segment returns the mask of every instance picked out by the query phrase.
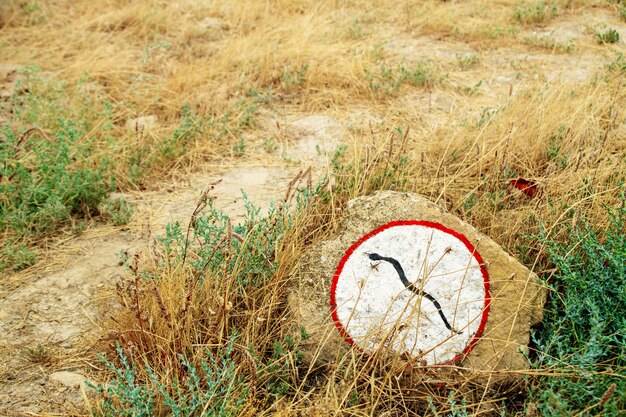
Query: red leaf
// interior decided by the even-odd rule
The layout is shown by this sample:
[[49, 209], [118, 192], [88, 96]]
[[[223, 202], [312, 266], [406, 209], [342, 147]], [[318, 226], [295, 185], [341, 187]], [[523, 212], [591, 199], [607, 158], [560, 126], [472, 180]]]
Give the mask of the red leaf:
[[516, 179], [518, 180], [510, 180], [510, 184], [531, 198], [533, 198], [537, 191], [537, 185], [534, 181], [528, 180], [521, 178]]

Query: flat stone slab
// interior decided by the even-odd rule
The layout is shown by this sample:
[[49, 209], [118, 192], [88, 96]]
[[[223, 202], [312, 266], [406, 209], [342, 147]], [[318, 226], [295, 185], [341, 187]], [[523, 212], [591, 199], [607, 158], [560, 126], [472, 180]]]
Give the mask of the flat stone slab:
[[69, 388], [79, 388], [86, 384], [87, 378], [81, 374], [72, 372], [63, 371], [53, 373], [49, 376], [50, 380]]
[[509, 255], [496, 243], [439, 206], [420, 196], [413, 194], [385, 191], [366, 197], [350, 201], [336, 236], [312, 248], [304, 257], [290, 301], [299, 318], [299, 323], [311, 335], [310, 351], [304, 353], [311, 362], [334, 362], [352, 347], [366, 354], [378, 352], [416, 361], [421, 365], [459, 364], [466, 367], [482, 370], [526, 369], [530, 327], [541, 320], [546, 293], [534, 274]]

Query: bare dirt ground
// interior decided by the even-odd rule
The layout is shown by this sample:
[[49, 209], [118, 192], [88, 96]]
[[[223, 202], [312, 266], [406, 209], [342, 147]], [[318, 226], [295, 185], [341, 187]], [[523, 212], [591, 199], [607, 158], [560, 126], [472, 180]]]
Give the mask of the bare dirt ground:
[[[270, 201], [283, 196], [289, 182], [299, 170], [313, 164], [318, 176], [325, 172], [328, 159], [324, 151], [350, 139], [349, 133], [352, 123], [376, 122], [387, 116], [355, 107], [350, 113], [338, 114], [266, 114], [260, 130], [285, 129], [293, 139], [257, 160], [242, 161], [236, 165], [205, 164], [195, 167], [193, 172], [181, 172], [148, 191], [127, 193], [125, 197], [135, 204], [133, 220], [123, 227], [104, 226], [91, 228], [78, 237], [68, 238], [36, 265], [5, 280], [0, 287], [0, 376], [0, 415], [73, 415], [86, 413], [80, 382], [101, 367], [94, 348], [105, 335], [101, 324], [108, 318], [107, 310], [116, 308], [112, 296], [117, 276], [127, 273], [124, 258], [130, 254], [143, 251], [169, 222], [178, 221], [185, 225], [194, 209], [198, 196], [213, 180], [224, 180], [214, 191], [216, 205], [235, 219], [241, 218], [243, 207], [240, 189], [244, 190], [255, 204], [267, 207]], [[396, 98], [410, 103], [421, 113], [423, 124], [412, 129], [433, 130], [440, 125], [478, 119], [485, 108], [493, 109], [506, 104], [510, 97], [530, 86], [545, 83], [562, 83], [564, 88], [588, 82], [615, 57], [613, 50], [625, 50], [626, 24], [602, 9], [596, 12], [587, 10], [584, 15], [570, 15], [554, 19], [543, 27], [529, 29], [518, 36], [528, 39], [528, 48], [514, 47], [482, 50], [454, 39], [432, 36], [388, 38], [383, 47], [387, 53], [407, 62], [428, 58], [447, 74], [446, 87], [420, 91]], [[593, 30], [598, 24], [618, 28], [622, 41], [608, 48], [594, 41]], [[566, 46], [532, 46], [541, 42], [547, 39]], [[572, 52], [559, 49], [571, 44]]]

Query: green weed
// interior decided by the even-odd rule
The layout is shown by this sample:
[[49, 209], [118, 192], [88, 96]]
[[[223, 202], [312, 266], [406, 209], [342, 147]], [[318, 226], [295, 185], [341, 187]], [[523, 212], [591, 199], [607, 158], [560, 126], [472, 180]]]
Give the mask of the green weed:
[[6, 243], [0, 255], [0, 271], [10, 268], [16, 271], [24, 269], [35, 264], [37, 260], [37, 256], [35, 251], [28, 247], [27, 243], [16, 243], [16, 239], [9, 239]]
[[120, 226], [128, 223], [132, 216], [133, 210], [133, 206], [123, 198], [118, 198], [116, 199], [107, 201], [104, 205], [102, 212], [103, 215], [109, 217], [116, 226]]
[[496, 26], [489, 26], [481, 28], [481, 32], [490, 39], [494, 40], [503, 38], [507, 37], [511, 37], [515, 36], [519, 32], [519, 28], [513, 25], [504, 27], [495, 25]]
[[234, 144], [232, 149], [235, 156], [240, 156], [244, 154], [246, 150], [246, 145], [244, 137], [240, 137], [235, 144]]
[[556, 271], [546, 282], [552, 291], [544, 316], [542, 327], [532, 335], [536, 344], [538, 356], [534, 364], [537, 368], [548, 369], [563, 376], [543, 376], [532, 389], [530, 399], [536, 406], [540, 415], [574, 415], [589, 416], [593, 415], [618, 416], [626, 412], [626, 380], [622, 379], [626, 372], [626, 259], [626, 199], [622, 190], [621, 205], [609, 210], [611, 218], [610, 226], [603, 232], [595, 231], [585, 220], [566, 229], [570, 239], [566, 242], [556, 242], [543, 233], [537, 237], [546, 247], [547, 254]]
[[547, 159], [555, 163], [559, 169], [565, 169], [568, 165], [568, 156], [563, 154], [562, 149], [562, 144], [565, 139], [566, 128], [565, 126], [561, 126], [556, 134], [549, 137], [548, 141], [548, 145], [547, 149], [546, 154]]
[[33, 363], [48, 364], [52, 362], [54, 358], [51, 349], [41, 344], [37, 344], [36, 346], [32, 346], [27, 348], [26, 355], [29, 361]]
[[274, 137], [270, 136], [263, 140], [262, 144], [261, 145], [263, 149], [264, 149], [266, 153], [272, 153], [276, 150], [278, 146]]
[[480, 64], [480, 57], [475, 54], [468, 54], [464, 55], [460, 54], [456, 54], [456, 60], [457, 64], [461, 69], [465, 70], [473, 68]]
[[415, 64], [412, 69], [408, 69], [402, 64], [394, 68], [386, 66], [384, 63], [379, 63], [377, 71], [366, 70], [366, 80], [372, 92], [381, 95], [396, 95], [402, 85], [407, 85], [425, 88], [431, 88], [443, 81], [444, 76], [437, 76], [433, 67], [429, 63], [421, 61]]
[[612, 62], [606, 65], [606, 67], [610, 72], [615, 73], [619, 75], [626, 76], [626, 58], [623, 53], [617, 52], [616, 57]]
[[604, 31], [597, 31], [595, 34], [595, 38], [598, 44], [611, 44], [619, 42], [620, 38], [619, 32], [616, 29], [609, 28]]
[[[274, 259], [274, 250], [291, 225], [294, 215], [301, 210], [309, 199], [320, 192], [321, 185], [314, 189], [298, 193], [295, 213], [286, 214], [287, 209], [283, 203], [276, 203], [271, 205], [266, 216], [261, 214], [261, 210], [250, 202], [246, 194], [242, 191], [246, 211], [245, 220], [233, 226], [229, 217], [215, 208], [209, 199], [205, 208], [193, 221], [193, 241], [203, 242], [189, 262], [198, 271], [198, 275], [201, 279], [209, 273], [221, 273], [237, 271], [238, 280], [243, 288], [250, 285], [257, 286], [272, 276], [278, 266]], [[188, 242], [179, 224], [175, 223], [167, 226], [165, 236], [159, 239], [164, 248], [168, 258], [185, 259]], [[246, 253], [245, 264], [231, 254]], [[248, 237], [244, 241], [243, 236]]]
[[465, 95], [471, 96], [475, 95], [478, 91], [478, 90], [482, 85], [484, 80], [480, 80], [475, 84], [471, 86], [462, 87], [461, 90]]
[[528, 37], [524, 38], [524, 43], [531, 46], [556, 52], [565, 53], [569, 53], [573, 52], [575, 48], [575, 44], [571, 41], [565, 42], [560, 42], [556, 40], [553, 36], [536, 36]]
[[346, 31], [346, 39], [362, 39], [365, 35], [365, 31], [362, 23], [360, 19], [356, 18], [351, 21], [349, 26]]
[[291, 377], [293, 368], [301, 363], [303, 359], [303, 355], [298, 350], [298, 346], [300, 342], [307, 339], [303, 338], [297, 340], [290, 336], [286, 336], [284, 340], [275, 342], [272, 349], [271, 359], [269, 360], [260, 376], [266, 380], [265, 388], [269, 394], [269, 401], [272, 403], [291, 392], [292, 388], [291, 383]]
[[117, 349], [119, 365], [109, 361], [100, 355], [101, 360], [113, 374], [113, 380], [105, 386], [95, 386], [96, 391], [105, 394], [104, 402], [100, 410], [103, 416], [153, 417], [158, 404], [162, 404], [169, 415], [178, 417], [196, 415], [209, 415], [219, 417], [235, 416], [247, 397], [247, 390], [242, 388], [241, 378], [237, 376], [235, 364], [231, 358], [234, 337], [225, 350], [214, 354], [207, 350], [197, 366], [180, 353], [179, 359], [185, 370], [185, 374], [168, 385], [161, 382], [159, 376], [150, 366], [146, 364], [146, 370], [153, 384], [150, 388], [137, 379], [137, 366], [130, 362], [119, 345]]
[[513, 16], [514, 20], [524, 25], [537, 24], [542, 24], [558, 14], [558, 10], [554, 1], [547, 3], [542, 0], [540, 0], [530, 4], [523, 3], [515, 9]]
[[64, 83], [41, 80], [36, 69], [30, 68], [24, 71], [27, 80], [17, 86], [11, 99], [12, 119], [3, 126], [0, 133], [0, 231], [11, 237], [19, 251], [12, 255], [3, 254], [3, 264], [18, 269], [26, 267], [34, 262], [34, 254], [21, 243], [34, 239], [52, 235], [75, 219], [88, 218], [98, 214], [98, 207], [115, 187], [115, 180], [108, 157], [97, 157], [97, 145], [91, 134], [101, 119], [110, 117], [107, 107], [95, 106], [89, 99], [85, 98], [76, 103], [75, 114], [60, 103], [66, 101]]
[[309, 68], [308, 64], [303, 64], [296, 68], [284, 68], [283, 73], [281, 80], [282, 87], [286, 90], [303, 87], [307, 80], [307, 73]]

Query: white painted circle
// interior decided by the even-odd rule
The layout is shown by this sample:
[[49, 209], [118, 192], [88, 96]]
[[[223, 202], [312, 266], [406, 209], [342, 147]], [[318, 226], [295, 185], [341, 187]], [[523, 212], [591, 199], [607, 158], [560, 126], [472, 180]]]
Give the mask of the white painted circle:
[[459, 360], [478, 340], [486, 323], [490, 298], [488, 276], [480, 256], [465, 237], [439, 224], [423, 221], [398, 221], [389, 223], [364, 236], [347, 251], [336, 272], [331, 290], [331, 305], [335, 322], [345, 339], [362, 350], [370, 353], [382, 348], [390, 348], [399, 354], [407, 354], [429, 364], [437, 364]]

